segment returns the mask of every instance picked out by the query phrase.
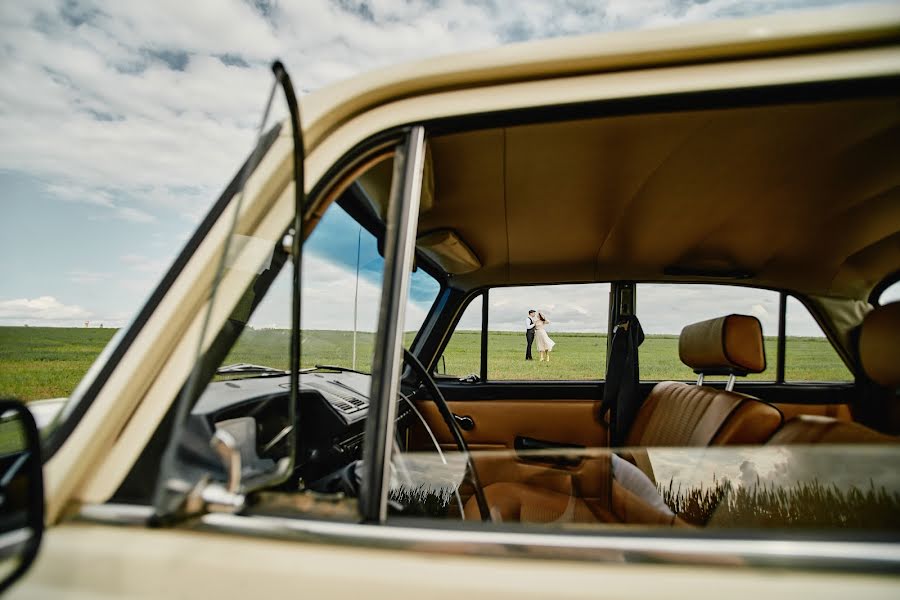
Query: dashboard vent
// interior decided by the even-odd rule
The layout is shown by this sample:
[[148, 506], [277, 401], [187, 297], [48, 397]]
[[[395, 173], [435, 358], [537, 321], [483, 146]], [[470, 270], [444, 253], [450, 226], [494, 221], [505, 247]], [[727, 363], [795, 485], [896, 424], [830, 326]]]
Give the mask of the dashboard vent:
[[333, 392], [329, 392], [336, 398], [331, 399], [330, 402], [335, 408], [347, 414], [356, 412], [367, 407], [368, 403], [364, 400], [353, 396]]

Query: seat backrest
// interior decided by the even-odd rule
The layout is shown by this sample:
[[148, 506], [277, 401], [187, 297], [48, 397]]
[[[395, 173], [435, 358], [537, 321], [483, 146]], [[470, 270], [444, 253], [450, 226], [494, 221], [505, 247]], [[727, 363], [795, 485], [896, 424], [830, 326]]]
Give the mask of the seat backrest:
[[[626, 439], [627, 446], [696, 446], [750, 444], [763, 444], [782, 425], [782, 415], [776, 408], [751, 396], [702, 385], [692, 385], [681, 382], [668, 381], [657, 384], [644, 402]], [[744, 375], [764, 371], [766, 366], [761, 325], [756, 318], [743, 315], [730, 315], [724, 317], [687, 326], [682, 330], [679, 340], [679, 352], [682, 362], [700, 374]]]
[[860, 328], [859, 343], [859, 355], [861, 364], [868, 377], [882, 387], [895, 390], [900, 387], [900, 301], [878, 307], [867, 314]]

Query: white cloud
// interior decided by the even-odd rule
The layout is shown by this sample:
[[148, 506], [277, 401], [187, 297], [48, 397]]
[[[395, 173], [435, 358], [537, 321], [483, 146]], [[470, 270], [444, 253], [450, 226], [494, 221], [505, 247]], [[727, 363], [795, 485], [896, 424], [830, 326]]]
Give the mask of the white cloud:
[[[537, 310], [551, 322], [548, 331], [605, 332], [608, 310], [609, 283], [595, 284], [563, 285], [512, 287], [490, 290], [489, 324], [491, 330], [521, 330], [529, 309]], [[480, 324], [476, 321], [475, 328], [480, 328]]]
[[72, 324], [80, 320], [86, 319], [92, 316], [91, 312], [77, 305], [68, 305], [64, 304], [52, 296], [41, 296], [33, 299], [24, 298], [0, 301], [0, 322], [10, 325], [16, 325], [48, 322], [55, 325]]
[[[508, 42], [591, 32], [639, 28], [832, 3], [828, 0], [714, 0], [692, 3], [673, 0], [540, 1], [524, 0], [511, 7], [492, 0], [374, 0], [370, 2], [294, 2], [222, 0], [99, 3], [95, 1], [11, 0], [0, 3], [0, 78], [12, 84], [0, 87], [0, 169], [45, 181], [51, 194], [60, 200], [85, 204], [85, 218], [143, 224], [149, 239], [174, 219], [196, 223], [249, 153], [271, 80], [268, 63], [277, 56], [285, 61], [299, 90], [309, 90], [380, 66], [437, 55], [494, 46]], [[524, 298], [551, 312], [555, 329], [602, 328], [602, 300], [556, 289], [552, 296]], [[141, 271], [145, 277], [120, 281], [125, 288], [149, 290], [162, 265]], [[498, 322], [514, 328], [522, 308], [516, 298]], [[169, 257], [172, 243], [153, 245]], [[77, 228], [72, 228], [70, 243], [77, 243]], [[67, 278], [64, 268], [56, 276]]]
[[119, 261], [131, 271], [140, 273], [161, 274], [167, 265], [166, 261], [146, 257], [146, 256], [135, 254], [126, 254], [119, 257]]
[[90, 187], [133, 192], [148, 186], [169, 189], [181, 186], [200, 187], [207, 206], [250, 149], [271, 76], [267, 63], [279, 56], [287, 64], [299, 89], [312, 89], [380, 66], [441, 54], [494, 46], [505, 42], [589, 32], [637, 28], [816, 4], [824, 1], [783, 0], [774, 6], [766, 1], [715, 0], [691, 5], [673, 0], [585, 2], [519, 2], [514, 10], [493, 1], [471, 2], [466, 0], [342, 2], [259, 2], [269, 14], [239, 0], [168, 1], [115, 3], [5, 2], [0, 13], [0, 31], [5, 42], [0, 50], [0, 77], [15, 84], [0, 88], [0, 166]]
[[666, 487], [671, 479], [675, 488], [711, 487], [715, 481], [729, 480], [734, 484], [752, 487], [758, 482], [763, 485], [791, 486], [803, 482], [808, 483], [815, 482], [844, 489], [854, 486], [866, 490], [872, 482], [877, 486], [884, 486], [893, 493], [900, 492], [900, 474], [893, 466], [897, 458], [897, 451], [862, 445], [856, 448], [819, 446], [806, 448], [802, 447], [765, 446], [761, 447], [657, 448], [649, 450], [656, 480]]
[[[354, 302], [357, 307], [357, 326], [359, 331], [373, 332], [377, 329], [379, 303], [381, 298], [381, 287], [363, 278], [359, 278], [358, 300], [356, 300], [356, 272], [318, 255], [309, 253], [304, 255], [304, 273], [302, 299], [302, 324], [305, 329], [328, 330], [353, 330]], [[290, 324], [290, 267], [285, 267], [248, 323], [255, 328], [288, 328]], [[418, 330], [427, 314], [425, 309], [414, 303], [407, 303], [406, 309], [405, 330]]]

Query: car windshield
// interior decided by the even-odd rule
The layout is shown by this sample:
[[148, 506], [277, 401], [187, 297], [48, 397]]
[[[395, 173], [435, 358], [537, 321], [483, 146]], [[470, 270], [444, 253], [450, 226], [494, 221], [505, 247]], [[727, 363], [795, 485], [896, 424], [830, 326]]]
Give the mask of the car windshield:
[[[302, 368], [333, 367], [371, 373], [374, 334], [377, 327], [384, 266], [384, 259], [379, 252], [377, 238], [336, 202], [326, 212], [304, 245], [302, 296]], [[289, 368], [288, 341], [290, 334], [290, 268], [285, 268], [255, 311], [246, 328], [219, 370], [220, 377], [266, 375], [266, 368], [284, 370]], [[439, 281], [419, 267], [412, 275], [406, 314], [404, 343], [409, 346], [417, 333], [440, 289]]]

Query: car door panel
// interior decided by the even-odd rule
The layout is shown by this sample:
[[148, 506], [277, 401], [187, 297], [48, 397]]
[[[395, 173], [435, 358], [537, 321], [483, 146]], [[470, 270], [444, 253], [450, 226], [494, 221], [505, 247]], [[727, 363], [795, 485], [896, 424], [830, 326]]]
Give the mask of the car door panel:
[[[448, 403], [455, 415], [470, 417], [474, 422], [474, 427], [469, 431], [463, 431], [463, 435], [471, 449], [482, 448], [514, 450], [516, 437], [525, 437], [560, 444], [587, 447], [605, 447], [607, 442], [607, 427], [594, 418], [595, 404], [593, 400], [529, 400], [507, 399], [503, 400], [467, 401], [452, 401]], [[441, 446], [455, 447], [451, 436], [434, 403], [426, 400], [416, 404]], [[417, 450], [428, 450], [432, 444], [420, 425], [412, 428], [409, 448]]]
[[[476, 452], [475, 459], [482, 486], [501, 481], [533, 481], [539, 477], [545, 487], [565, 491], [573, 477], [580, 477], [583, 465], [579, 462], [564, 469], [549, 469], [546, 462], [522, 457], [516, 450], [517, 440], [528, 439], [564, 447], [607, 447], [608, 433], [606, 426], [595, 418], [597, 404], [591, 399], [567, 400], [532, 400], [507, 399], [503, 400], [485, 400], [449, 401], [449, 405], [454, 415], [470, 417], [475, 425], [470, 431], [462, 431], [471, 451]], [[430, 401], [418, 401], [417, 406], [443, 450], [456, 451], [456, 446], [434, 403]], [[410, 429], [409, 446], [411, 450], [429, 451], [434, 446], [420, 424]]]

